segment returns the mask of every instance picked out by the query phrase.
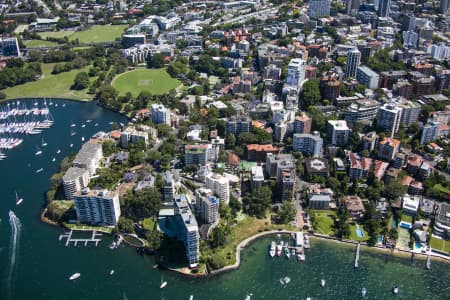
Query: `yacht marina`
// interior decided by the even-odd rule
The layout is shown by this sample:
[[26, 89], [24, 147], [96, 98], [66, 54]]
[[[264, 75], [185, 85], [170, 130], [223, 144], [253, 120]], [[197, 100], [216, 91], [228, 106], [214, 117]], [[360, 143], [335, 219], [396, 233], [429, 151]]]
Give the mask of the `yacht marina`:
[[292, 239], [289, 241], [280, 240], [279, 242], [271, 241], [269, 248], [269, 253], [270, 257], [276, 257], [285, 256], [288, 260], [292, 257], [296, 258], [299, 261], [306, 261], [305, 250], [310, 248], [309, 239], [308, 235], [304, 234], [301, 232], [297, 232], [291, 235]]
[[[54, 123], [52, 115], [46, 101], [37, 101], [33, 102], [29, 101], [20, 101], [10, 102], [4, 105], [0, 106], [0, 149], [5, 150], [10, 150], [15, 148], [22, 144], [23, 140], [19, 135], [32, 135], [41, 134], [46, 129], [50, 128]], [[0, 160], [7, 158], [6, 154], [1, 153]], [[47, 145], [43, 140], [41, 146], [45, 147]]]

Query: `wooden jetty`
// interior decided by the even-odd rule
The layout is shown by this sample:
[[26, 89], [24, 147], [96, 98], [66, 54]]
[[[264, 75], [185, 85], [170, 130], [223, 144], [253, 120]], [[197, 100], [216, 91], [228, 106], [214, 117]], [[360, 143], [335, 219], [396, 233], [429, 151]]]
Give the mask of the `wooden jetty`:
[[69, 231], [71, 232], [65, 233], [59, 236], [59, 241], [66, 239], [65, 244], [66, 247], [73, 243], [74, 246], [77, 246], [79, 242], [80, 243], [84, 244], [85, 248], [89, 243], [94, 243], [96, 247], [101, 241], [101, 239], [97, 237], [103, 235], [100, 233], [98, 233], [94, 230], [92, 233], [91, 237], [86, 239], [76, 238], [72, 238], [73, 233], [73, 229]]
[[354, 264], [354, 268], [358, 268], [359, 267], [359, 263], [360, 247], [360, 243], [358, 243], [357, 246], [355, 260]]

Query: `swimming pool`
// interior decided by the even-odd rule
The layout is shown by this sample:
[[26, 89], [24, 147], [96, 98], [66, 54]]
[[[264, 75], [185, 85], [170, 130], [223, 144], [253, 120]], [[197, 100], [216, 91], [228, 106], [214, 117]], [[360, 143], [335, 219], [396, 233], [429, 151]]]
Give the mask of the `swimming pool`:
[[400, 227], [407, 229], [413, 228], [411, 227], [413, 226], [409, 223], [402, 221], [400, 223]]
[[421, 243], [420, 243], [416, 241], [415, 244], [415, 249], [413, 250], [420, 250], [422, 247]]
[[380, 245], [383, 241], [383, 235], [379, 234], [381, 235], [378, 235], [377, 239], [377, 243], [380, 243]]
[[392, 226], [393, 228], [397, 228], [397, 221], [398, 220], [394, 219], [392, 221]]
[[364, 236], [363, 231], [359, 228], [357, 228], [356, 231], [357, 236], [360, 238], [362, 238]]

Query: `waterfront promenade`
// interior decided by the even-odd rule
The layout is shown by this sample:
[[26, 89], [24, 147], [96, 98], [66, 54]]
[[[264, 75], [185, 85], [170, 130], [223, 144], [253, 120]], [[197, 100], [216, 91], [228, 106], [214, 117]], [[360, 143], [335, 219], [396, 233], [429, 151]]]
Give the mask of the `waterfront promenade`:
[[248, 238], [239, 243], [236, 248], [236, 260], [234, 264], [223, 267], [223, 268], [211, 271], [210, 274], [213, 275], [237, 269], [240, 265], [241, 260], [240, 259], [241, 254], [241, 250], [245, 249], [248, 245], [250, 243], [257, 239], [267, 236], [275, 234], [290, 234], [294, 233], [294, 231], [282, 230], [270, 230], [272, 231], [267, 231], [259, 233]]
[[[182, 274], [196, 277], [201, 276], [217, 275], [226, 272], [238, 269], [241, 262], [241, 251], [245, 249], [250, 243], [260, 238], [276, 234], [292, 234], [296, 231], [284, 230], [272, 230], [258, 233], [240, 242], [236, 247], [236, 253], [235, 255], [236, 259], [234, 264], [225, 266], [219, 269], [210, 271], [209, 273], [195, 274], [190, 273], [187, 269], [168, 269]], [[426, 259], [429, 254], [429, 256], [444, 262], [450, 262], [450, 257], [433, 253], [428, 253], [424, 254], [405, 249], [391, 249], [380, 246], [368, 246], [367, 243], [344, 239], [342, 240], [335, 237], [313, 233], [309, 233], [312, 238], [328, 240], [338, 243], [352, 244], [358, 247], [358, 245], [363, 246], [367, 249], [384, 252], [386, 254], [408, 257], [413, 254]]]

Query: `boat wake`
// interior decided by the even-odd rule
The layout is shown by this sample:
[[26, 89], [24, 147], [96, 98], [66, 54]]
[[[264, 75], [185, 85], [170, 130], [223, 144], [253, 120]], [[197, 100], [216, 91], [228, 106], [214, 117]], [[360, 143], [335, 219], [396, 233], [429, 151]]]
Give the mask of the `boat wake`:
[[11, 227], [10, 252], [10, 265], [8, 275], [8, 291], [10, 290], [10, 286], [13, 273], [15, 268], [16, 260], [16, 255], [19, 247], [21, 228], [21, 223], [19, 218], [15, 215], [13, 211], [9, 211], [9, 222]]

